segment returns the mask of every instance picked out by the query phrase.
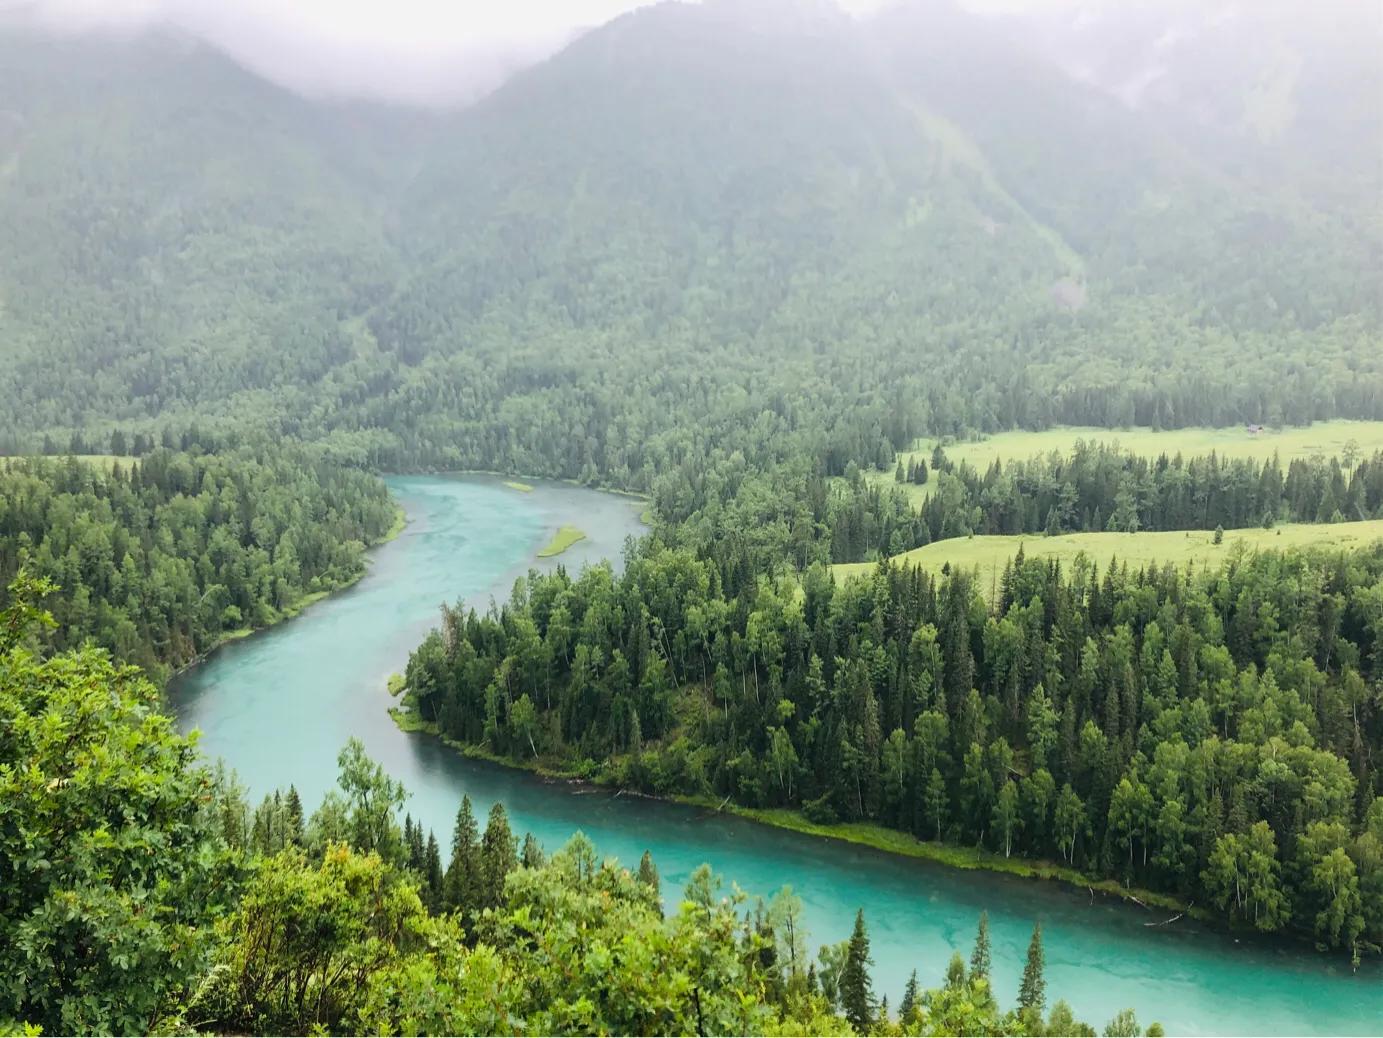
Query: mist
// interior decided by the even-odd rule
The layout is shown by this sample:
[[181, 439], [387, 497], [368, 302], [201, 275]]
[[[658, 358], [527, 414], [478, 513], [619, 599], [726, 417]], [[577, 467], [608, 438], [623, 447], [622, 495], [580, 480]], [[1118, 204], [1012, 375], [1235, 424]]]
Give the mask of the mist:
[[[310, 97], [379, 100], [412, 105], [449, 106], [466, 103], [495, 88], [516, 71], [550, 56], [581, 32], [645, 5], [649, 0], [508, 0], [504, 4], [461, 0], [225, 0], [0, 0], [0, 17], [53, 33], [133, 35], [160, 30], [203, 41], [266, 79]], [[1367, 0], [1325, 0], [1308, 6], [1286, 0], [1258, 0], [1250, 5], [1230, 0], [959, 0], [960, 6], [994, 19], [996, 30], [1018, 34], [1075, 78], [1106, 88], [1131, 106], [1138, 104], [1165, 74], [1168, 49], [1202, 46], [1213, 52], [1224, 46], [1225, 36], [1215, 31], [1230, 22], [1238, 35], [1228, 37], [1251, 51], [1254, 31], [1241, 25], [1246, 19], [1261, 27], [1266, 12], [1278, 26], [1312, 22], [1319, 26], [1378, 16], [1378, 7]], [[946, 2], [942, 0], [836, 0], [836, 5], [858, 18], [897, 3]], [[1339, 37], [1358, 46], [1358, 32]]]

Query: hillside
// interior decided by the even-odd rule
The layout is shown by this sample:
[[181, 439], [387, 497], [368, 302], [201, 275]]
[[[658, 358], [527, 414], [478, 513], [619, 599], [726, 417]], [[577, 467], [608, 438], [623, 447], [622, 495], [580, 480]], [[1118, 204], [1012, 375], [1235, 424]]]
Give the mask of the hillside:
[[262, 82], [209, 49], [173, 37], [42, 39], [12, 28], [0, 32], [0, 337], [0, 443], [32, 450], [44, 432], [189, 425], [263, 430], [324, 442], [337, 456], [375, 465], [477, 467], [596, 479], [649, 490], [657, 474], [701, 454], [758, 451], [767, 441], [802, 435], [828, 472], [881, 461], [919, 435], [1053, 424], [1271, 424], [1383, 413], [1376, 238], [1345, 209], [1317, 200], [1285, 204], [1279, 185], [1252, 182], [977, 18], [940, 4], [904, 5], [859, 23], [825, 3], [654, 4], [588, 32], [471, 108], [445, 113], [310, 102]]

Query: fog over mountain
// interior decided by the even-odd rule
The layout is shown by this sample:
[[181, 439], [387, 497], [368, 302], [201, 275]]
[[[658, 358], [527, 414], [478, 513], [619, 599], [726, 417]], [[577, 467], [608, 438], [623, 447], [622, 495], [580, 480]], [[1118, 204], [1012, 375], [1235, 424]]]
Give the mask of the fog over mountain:
[[[428, 105], [466, 103], [496, 87], [517, 70], [550, 56], [577, 34], [647, 4], [646, 0], [515, 0], [501, 5], [475, 2], [330, 0], [243, 0], [232, 5], [212, 0], [0, 0], [0, 17], [59, 33], [133, 34], [167, 29], [214, 45], [246, 67], [279, 84], [312, 96], [367, 98]], [[1104, 87], [1129, 103], [1185, 99], [1185, 83], [1213, 87], [1207, 65], [1227, 64], [1230, 77], [1255, 62], [1254, 74], [1282, 73], [1275, 82], [1289, 86], [1301, 72], [1297, 42], [1344, 57], [1349, 67], [1377, 52], [1381, 9], [1366, 0], [1335, 0], [1309, 5], [1280, 0], [1259, 3], [1225, 0], [966, 0], [960, 6], [991, 18], [991, 31], [1022, 40], [1077, 78]], [[736, 7], [775, 10], [837, 7], [860, 18], [900, 4], [893, 0], [736, 0]], [[1251, 117], [1269, 134], [1283, 121], [1271, 96], [1262, 99]], [[1192, 105], [1205, 107], [1206, 98], [1192, 98]]]

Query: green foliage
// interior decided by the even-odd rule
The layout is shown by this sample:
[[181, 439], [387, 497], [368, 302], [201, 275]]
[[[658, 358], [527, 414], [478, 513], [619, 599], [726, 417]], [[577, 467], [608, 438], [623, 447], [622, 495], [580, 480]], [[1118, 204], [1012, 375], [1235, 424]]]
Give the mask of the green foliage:
[[973, 978], [989, 980], [991, 967], [991, 955], [988, 916], [987, 912], [982, 912], [979, 919], [976, 938], [970, 961], [969, 976]]
[[0, 847], [0, 932], [0, 1020], [29, 1021], [48, 1033], [145, 1032], [166, 1027], [206, 967], [210, 946], [209, 923], [236, 893], [237, 862], [218, 837], [214, 805], [219, 794], [209, 774], [197, 766], [193, 742], [178, 735], [159, 709], [158, 692], [133, 669], [117, 667], [100, 651], [88, 650], [42, 659], [21, 644], [25, 639], [23, 616], [36, 617], [30, 595], [43, 592], [43, 582], [23, 578], [13, 586], [4, 628], [11, 643], [0, 659]]
[[319, 862], [310, 863], [298, 848], [261, 860], [236, 908], [218, 927], [223, 944], [214, 967], [187, 1011], [190, 1023], [215, 1032], [303, 1034], [320, 1029], [337, 1032], [370, 1030], [363, 1013], [369, 986], [401, 969], [430, 942], [432, 926], [415, 887], [373, 852], [366, 854], [333, 844]]
[[382, 538], [394, 520], [394, 507], [383, 484], [374, 477], [314, 461], [303, 451], [242, 448], [214, 455], [158, 449], [144, 457], [102, 470], [75, 460], [8, 459], [0, 469], [0, 575], [13, 575], [26, 566], [33, 580], [49, 582], [45, 589], [56, 627], [53, 644], [60, 649], [93, 642], [159, 676], [190, 661], [233, 632], [268, 624], [312, 596], [349, 583], [363, 572], [363, 547]]
[[853, 931], [846, 946], [846, 952], [839, 979], [839, 1000], [846, 1018], [859, 1034], [867, 1032], [874, 1020], [876, 1007], [869, 972], [872, 962], [868, 935], [861, 909], [857, 914]]
[[1098, 569], [1079, 559], [1068, 573], [1045, 559], [1015, 558], [999, 595], [988, 603], [964, 572], [936, 581], [920, 570], [880, 566], [866, 579], [837, 586], [817, 568], [792, 581], [743, 574], [655, 540], [630, 556], [620, 577], [605, 568], [525, 578], [513, 602], [486, 613], [447, 610], [443, 628], [410, 659], [407, 682], [421, 712], [449, 737], [527, 758], [533, 746], [502, 714], [507, 697], [526, 695], [536, 714], [523, 727], [545, 732], [544, 762], [604, 761], [599, 776], [628, 789], [733, 799], [752, 809], [797, 808], [828, 821], [867, 822], [1028, 858], [1057, 857], [1081, 870], [1204, 903], [1203, 890], [1230, 919], [1267, 930], [1298, 930], [1346, 951], [1383, 943], [1366, 895], [1380, 882], [1370, 810], [1375, 757], [1356, 748], [1380, 746], [1383, 718], [1368, 691], [1383, 660], [1383, 552], [1233, 555], [1219, 571]]
[[1045, 957], [1042, 944], [1040, 923], [1035, 925], [1028, 949], [1020, 985], [1018, 1004], [1020, 1011], [1039, 1017], [1045, 1008], [1046, 1004]]

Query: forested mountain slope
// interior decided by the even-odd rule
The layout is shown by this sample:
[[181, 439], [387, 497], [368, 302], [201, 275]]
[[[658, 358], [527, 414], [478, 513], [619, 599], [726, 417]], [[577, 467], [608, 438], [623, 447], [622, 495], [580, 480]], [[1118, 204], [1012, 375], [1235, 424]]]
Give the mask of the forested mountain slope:
[[1342, 204], [1241, 175], [1198, 146], [961, 10], [909, 4], [857, 22], [824, 3], [716, 1], [648, 6], [589, 33], [474, 106], [445, 114], [314, 104], [267, 85], [213, 53], [169, 38], [43, 42], [12, 29], [0, 39], [0, 232], [1, 434], [15, 447], [50, 429], [173, 421], [244, 422], [327, 443], [338, 456], [376, 465], [504, 468], [651, 487], [655, 474], [694, 457], [801, 439], [828, 472], [878, 461], [917, 434], [1073, 421], [1113, 425], [1297, 421], [1383, 411], [1376, 229]]

